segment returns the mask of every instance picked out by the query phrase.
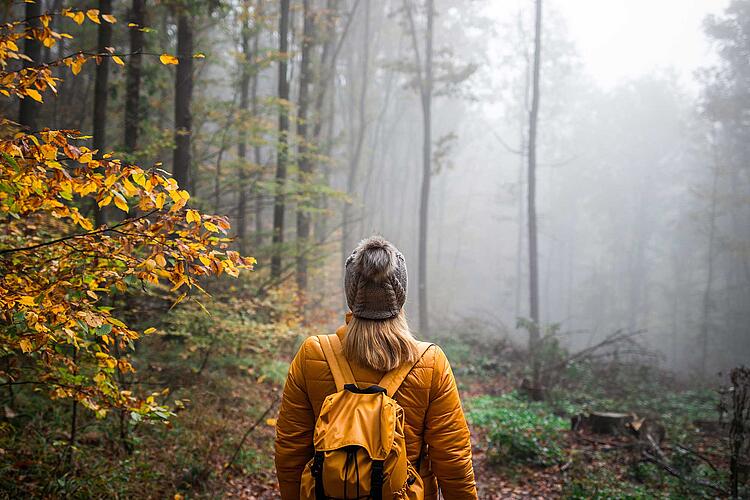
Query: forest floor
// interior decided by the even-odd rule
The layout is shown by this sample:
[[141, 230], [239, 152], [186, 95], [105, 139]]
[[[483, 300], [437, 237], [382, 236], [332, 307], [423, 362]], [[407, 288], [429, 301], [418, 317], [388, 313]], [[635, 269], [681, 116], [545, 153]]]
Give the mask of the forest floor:
[[[126, 422], [125, 439], [117, 418], [99, 420], [85, 413], [78, 416], [78, 439], [72, 452], [66, 446], [71, 402], [63, 400], [52, 405], [32, 389], [18, 390], [0, 422], [0, 498], [52, 497], [95, 498], [214, 498], [279, 499], [273, 464], [274, 421], [290, 358], [301, 339], [300, 332], [280, 321], [267, 330], [257, 327], [242, 350], [234, 336], [220, 349], [210, 328], [231, 331], [231, 317], [216, 314], [202, 334], [176, 336], [170, 331], [201, 330], [200, 316], [173, 317], [174, 327], [142, 344], [137, 383], [146, 388], [171, 388], [159, 394], [160, 402], [176, 408], [170, 424]], [[695, 421], [716, 421], [720, 398], [715, 390], [688, 385], [647, 364], [633, 361], [577, 363], [564, 371], [544, 402], [529, 401], [519, 389], [527, 369], [524, 353], [490, 335], [471, 339], [448, 332], [437, 340], [451, 360], [472, 432], [475, 471], [481, 499], [518, 498], [716, 498], [726, 486], [726, 439], [720, 434], [701, 433]], [[591, 411], [632, 413], [645, 418], [665, 434], [656, 451], [629, 435], [599, 436], [585, 430], [572, 432], [570, 417]], [[662, 453], [656, 460], [645, 460], [649, 453]]]

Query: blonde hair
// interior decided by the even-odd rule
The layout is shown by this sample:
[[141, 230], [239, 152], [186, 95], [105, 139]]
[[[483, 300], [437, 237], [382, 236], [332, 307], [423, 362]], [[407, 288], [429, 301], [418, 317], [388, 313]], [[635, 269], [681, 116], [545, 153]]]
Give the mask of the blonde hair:
[[417, 342], [410, 331], [404, 311], [402, 309], [397, 316], [384, 320], [374, 320], [352, 317], [347, 327], [347, 332], [343, 342], [343, 353], [347, 359], [361, 365], [380, 371], [390, 371], [407, 362], [413, 363], [417, 361], [418, 355]]

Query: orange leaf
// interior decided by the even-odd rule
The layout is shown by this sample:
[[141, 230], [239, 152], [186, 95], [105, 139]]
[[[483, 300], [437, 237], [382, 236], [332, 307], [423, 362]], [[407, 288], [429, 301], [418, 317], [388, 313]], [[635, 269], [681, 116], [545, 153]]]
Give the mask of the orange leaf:
[[172, 55], [165, 53], [163, 53], [160, 57], [159, 59], [162, 64], [167, 65], [177, 65], [179, 62], [178, 58]]

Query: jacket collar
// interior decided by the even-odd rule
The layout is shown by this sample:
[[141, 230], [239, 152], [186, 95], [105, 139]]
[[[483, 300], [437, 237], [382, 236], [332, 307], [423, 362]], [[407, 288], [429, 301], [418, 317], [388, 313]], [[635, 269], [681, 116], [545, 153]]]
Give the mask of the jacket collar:
[[339, 327], [336, 331], [336, 335], [342, 340], [343, 340], [346, 334], [347, 328], [347, 326], [350, 322], [352, 320], [353, 314], [352, 312], [347, 312], [345, 316], [345, 324]]

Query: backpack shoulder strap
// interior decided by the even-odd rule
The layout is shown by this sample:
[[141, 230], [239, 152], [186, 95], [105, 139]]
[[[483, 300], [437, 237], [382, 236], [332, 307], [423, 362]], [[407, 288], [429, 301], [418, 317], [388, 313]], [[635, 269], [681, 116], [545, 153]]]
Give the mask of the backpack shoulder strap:
[[318, 336], [327, 362], [333, 375], [338, 393], [343, 390], [345, 384], [357, 384], [350, 366], [343, 354], [341, 343], [337, 334], [323, 335]]
[[408, 363], [401, 366], [385, 374], [378, 385], [386, 389], [386, 394], [392, 398], [410, 372], [421, 359], [429, 348], [435, 344], [428, 342], [418, 342], [418, 352], [419, 354], [416, 362], [410, 364]]

